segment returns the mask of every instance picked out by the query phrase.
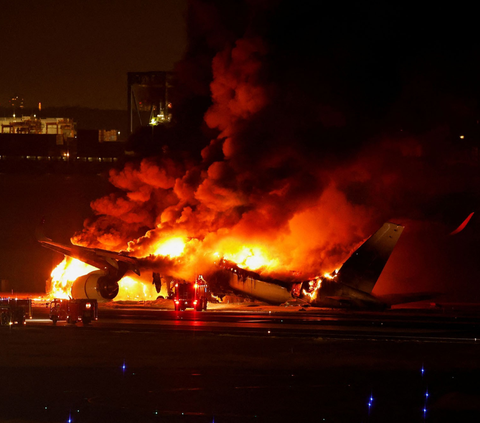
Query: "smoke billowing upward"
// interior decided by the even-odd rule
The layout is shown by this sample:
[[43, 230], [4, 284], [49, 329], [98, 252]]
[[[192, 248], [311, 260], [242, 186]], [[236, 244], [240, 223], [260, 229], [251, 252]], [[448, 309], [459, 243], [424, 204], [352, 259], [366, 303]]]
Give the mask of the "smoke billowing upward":
[[190, 42], [183, 61], [177, 67], [175, 126], [164, 131], [159, 143], [169, 148], [155, 148], [151, 156], [110, 174], [111, 183], [119, 189], [118, 193], [91, 203], [97, 218], [86, 223], [84, 231], [73, 238], [76, 243], [113, 249], [126, 249], [140, 258], [154, 253], [160, 241], [176, 236], [188, 242], [173, 272], [186, 278], [210, 265], [212, 252], [223, 254], [261, 246], [271, 265], [262, 270], [286, 273], [300, 269], [305, 277], [336, 268], [354, 247], [387, 220], [409, 224], [414, 228], [426, 221], [438, 233], [448, 231], [478, 205], [478, 130], [479, 60], [468, 32], [445, 20], [425, 21], [418, 14], [414, 19], [400, 7], [341, 11], [324, 8], [318, 12], [316, 4], [275, 1], [240, 1], [232, 2], [191, 0], [187, 17]]

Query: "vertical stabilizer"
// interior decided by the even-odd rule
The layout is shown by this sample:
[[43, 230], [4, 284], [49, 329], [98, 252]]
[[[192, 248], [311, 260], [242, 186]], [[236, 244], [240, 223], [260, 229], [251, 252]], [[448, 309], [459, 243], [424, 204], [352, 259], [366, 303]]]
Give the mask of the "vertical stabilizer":
[[338, 281], [344, 284], [366, 293], [370, 294], [395, 246], [404, 228], [404, 227], [393, 223], [387, 222], [351, 255], [338, 272]]

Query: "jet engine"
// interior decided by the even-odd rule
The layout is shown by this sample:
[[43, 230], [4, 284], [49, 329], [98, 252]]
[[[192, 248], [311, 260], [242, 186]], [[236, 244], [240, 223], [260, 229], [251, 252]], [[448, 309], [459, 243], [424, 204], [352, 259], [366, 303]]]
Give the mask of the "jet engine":
[[109, 276], [105, 271], [98, 270], [79, 277], [74, 282], [71, 289], [71, 295], [73, 299], [95, 299], [100, 302], [113, 300], [117, 296], [119, 289], [118, 280]]

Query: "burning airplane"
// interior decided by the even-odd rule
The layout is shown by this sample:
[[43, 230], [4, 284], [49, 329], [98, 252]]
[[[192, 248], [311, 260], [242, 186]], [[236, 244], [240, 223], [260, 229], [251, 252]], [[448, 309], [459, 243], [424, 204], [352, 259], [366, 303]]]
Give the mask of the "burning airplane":
[[[264, 277], [257, 273], [240, 267], [235, 263], [222, 257], [212, 264], [204, 275], [211, 290], [216, 296], [232, 292], [272, 304], [280, 304], [296, 299], [308, 302], [313, 306], [335, 308], [343, 307], [377, 309], [382, 309], [390, 304], [372, 295], [372, 291], [403, 230], [403, 226], [392, 223], [385, 223], [381, 228], [361, 245], [345, 262], [338, 271], [301, 281], [295, 280], [290, 281]], [[80, 270], [81, 275], [63, 290], [73, 299], [96, 299], [100, 301], [109, 301], [115, 299], [120, 290], [119, 282], [131, 279], [126, 273], [131, 272], [140, 275], [141, 259], [126, 254], [99, 249], [73, 245], [69, 246], [55, 242], [41, 235], [38, 239], [42, 246], [77, 260], [88, 266]], [[397, 303], [421, 299], [414, 293], [415, 297], [402, 297]], [[171, 276], [165, 275], [166, 281], [173, 280]], [[161, 291], [157, 285], [157, 292]]]
[[[75, 276], [80, 273], [69, 286], [65, 286], [63, 291], [74, 299], [95, 299], [101, 301], [112, 300], [119, 294], [119, 280], [122, 279], [128, 270], [140, 275], [136, 258], [122, 254], [94, 248], [89, 248], [73, 245], [68, 246], [63, 244], [57, 243], [46, 237], [39, 230], [36, 237], [42, 246], [54, 251], [75, 259], [71, 264], [70, 270]], [[54, 272], [62, 272], [61, 266], [63, 262], [52, 272], [52, 277], [56, 276]], [[67, 276], [64, 281], [72, 279]]]
[[374, 287], [404, 228], [394, 223], [385, 223], [381, 228], [356, 250], [334, 274], [328, 274], [305, 281], [297, 282], [289, 282], [272, 279], [262, 279], [259, 274], [242, 269], [233, 263], [222, 259], [218, 264], [219, 270], [215, 271], [208, 279], [214, 287], [229, 286], [232, 290], [272, 304], [281, 304], [296, 298], [304, 300], [317, 307], [340, 308], [344, 307], [359, 308], [372, 308], [381, 309], [387, 307], [386, 303], [371, 294]]

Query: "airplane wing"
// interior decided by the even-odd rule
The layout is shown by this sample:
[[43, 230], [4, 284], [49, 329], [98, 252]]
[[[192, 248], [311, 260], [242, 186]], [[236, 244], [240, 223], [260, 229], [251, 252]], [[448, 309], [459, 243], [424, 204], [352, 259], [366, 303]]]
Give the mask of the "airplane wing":
[[72, 245], [67, 245], [55, 242], [45, 236], [43, 232], [43, 227], [39, 227], [36, 232], [36, 236], [39, 243], [44, 247], [54, 251], [79, 260], [83, 262], [103, 270], [111, 271], [119, 269], [114, 263], [124, 263], [128, 269], [140, 275], [140, 272], [138, 268], [138, 260], [134, 257], [129, 256], [125, 254], [101, 249], [84, 247], [71, 244]]

